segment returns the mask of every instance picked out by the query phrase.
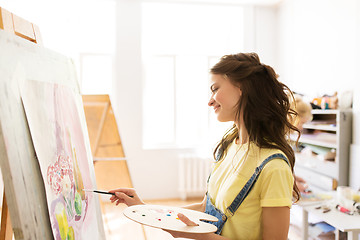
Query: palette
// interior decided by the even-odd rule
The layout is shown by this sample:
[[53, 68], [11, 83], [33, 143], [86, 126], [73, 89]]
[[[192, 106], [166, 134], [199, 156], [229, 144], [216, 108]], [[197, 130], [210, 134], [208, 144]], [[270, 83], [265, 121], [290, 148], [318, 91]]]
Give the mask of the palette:
[[[125, 209], [123, 214], [130, 219], [141, 224], [153, 227], [158, 228], [180, 232], [197, 233], [209, 233], [217, 231], [217, 227], [211, 224], [203, 222], [202, 220], [210, 221], [215, 222], [219, 220], [216, 217], [202, 212], [181, 208], [165, 206], [157, 205], [135, 205]], [[192, 221], [199, 225], [197, 226], [188, 226], [184, 223], [177, 217], [178, 213], [182, 213]]]

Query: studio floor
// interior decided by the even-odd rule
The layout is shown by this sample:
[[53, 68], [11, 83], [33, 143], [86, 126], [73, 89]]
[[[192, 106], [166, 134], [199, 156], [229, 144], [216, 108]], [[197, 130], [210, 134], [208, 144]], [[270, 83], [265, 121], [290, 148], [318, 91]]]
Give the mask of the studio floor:
[[[121, 204], [117, 206], [113, 204], [109, 203], [103, 203], [102, 206], [104, 226], [105, 226], [106, 239], [109, 240], [169, 240], [174, 239], [171, 235], [159, 229], [154, 228], [141, 225], [130, 220], [123, 215], [122, 212], [125, 208], [125, 205]], [[146, 201], [146, 203], [151, 204], [156, 204], [168, 206], [182, 206], [201, 201], [203, 199], [192, 199], [187, 201], [177, 200], [168, 200], [150, 201]], [[289, 233], [289, 240], [301, 240], [301, 231], [299, 227], [295, 225], [291, 225]]]

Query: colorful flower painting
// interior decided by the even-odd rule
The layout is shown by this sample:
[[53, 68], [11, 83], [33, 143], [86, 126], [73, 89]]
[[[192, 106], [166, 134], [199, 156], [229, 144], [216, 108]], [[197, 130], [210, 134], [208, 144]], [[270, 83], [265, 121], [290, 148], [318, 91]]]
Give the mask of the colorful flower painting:
[[103, 239], [103, 228], [98, 199], [92, 193], [84, 192], [83, 188], [90, 189], [95, 189], [95, 180], [89, 143], [86, 139], [86, 132], [85, 118], [83, 114], [80, 94], [68, 87], [56, 84], [34, 81], [27, 81], [26, 85], [21, 91], [21, 95], [32, 138], [44, 181], [51, 225], [55, 240]]

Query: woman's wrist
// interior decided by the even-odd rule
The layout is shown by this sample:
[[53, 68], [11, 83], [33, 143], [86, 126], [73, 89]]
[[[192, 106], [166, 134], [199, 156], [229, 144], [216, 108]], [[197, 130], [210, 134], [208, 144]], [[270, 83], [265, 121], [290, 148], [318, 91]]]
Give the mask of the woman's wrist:
[[199, 238], [194, 238], [197, 240], [231, 240], [227, 238], [220, 235], [218, 235], [214, 233], [209, 233], [207, 234], [203, 234], [199, 235]]

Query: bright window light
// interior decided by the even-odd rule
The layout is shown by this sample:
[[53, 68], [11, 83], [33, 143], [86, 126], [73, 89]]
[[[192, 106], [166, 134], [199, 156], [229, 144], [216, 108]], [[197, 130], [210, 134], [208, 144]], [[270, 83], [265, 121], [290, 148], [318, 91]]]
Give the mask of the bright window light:
[[157, 144], [175, 144], [175, 103], [174, 92], [175, 88], [174, 67], [175, 60], [174, 57], [168, 56], [155, 57], [147, 61], [148, 65], [146, 70], [148, 75], [153, 77], [151, 82], [144, 82], [146, 83], [143, 99], [152, 99], [149, 101], [145, 101], [144, 104], [144, 127], [144, 142], [153, 142], [155, 136], [156, 136]]
[[[115, 0], [64, 0], [60, 1], [38, 0], [0, 0], [0, 6], [17, 15], [35, 24], [39, 27], [44, 46], [52, 50], [70, 57], [74, 60], [82, 92], [97, 94], [101, 94], [108, 93], [108, 86], [112, 84], [112, 71], [108, 70], [112, 67], [112, 61], [109, 60], [109, 55], [113, 54], [115, 50], [115, 42], [116, 38], [115, 31], [116, 18], [115, 17], [116, 4]], [[94, 82], [101, 80], [101, 84], [97, 83]], [[104, 71], [102, 77], [100, 71]], [[106, 85], [106, 89], [102, 88]]]
[[142, 43], [143, 61], [145, 70], [144, 79], [144, 97], [143, 142], [144, 148], [182, 147], [194, 147], [217, 140], [222, 135], [229, 124], [219, 124], [207, 106], [209, 95], [209, 69], [223, 55], [243, 51], [243, 7], [234, 5], [170, 3], [158, 2], [143, 2], [142, 7]]

